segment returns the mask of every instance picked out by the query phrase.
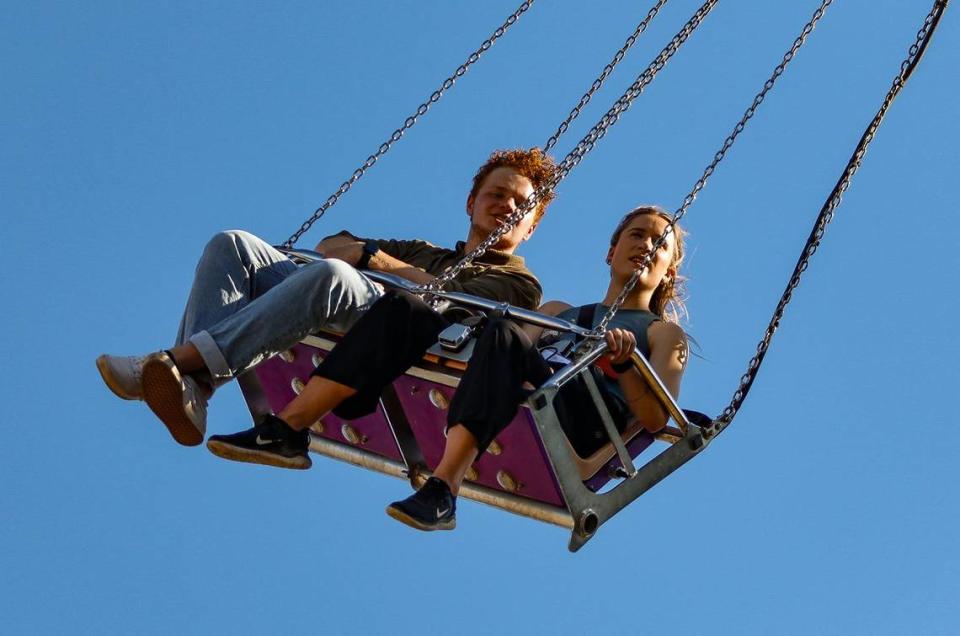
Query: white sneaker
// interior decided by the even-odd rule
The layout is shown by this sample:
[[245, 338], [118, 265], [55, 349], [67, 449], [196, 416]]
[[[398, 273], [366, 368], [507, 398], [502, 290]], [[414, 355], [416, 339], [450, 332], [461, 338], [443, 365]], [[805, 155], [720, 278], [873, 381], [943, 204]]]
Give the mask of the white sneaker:
[[104, 382], [111, 391], [120, 398], [127, 400], [143, 400], [142, 381], [142, 370], [145, 356], [114, 356], [105, 354], [97, 357], [96, 364]]
[[164, 423], [175, 440], [182, 445], [193, 446], [201, 444], [205, 435], [207, 411], [207, 394], [191, 376], [182, 376], [170, 355], [165, 352], [158, 352], [147, 357], [143, 365], [142, 378], [143, 399], [158, 418]]

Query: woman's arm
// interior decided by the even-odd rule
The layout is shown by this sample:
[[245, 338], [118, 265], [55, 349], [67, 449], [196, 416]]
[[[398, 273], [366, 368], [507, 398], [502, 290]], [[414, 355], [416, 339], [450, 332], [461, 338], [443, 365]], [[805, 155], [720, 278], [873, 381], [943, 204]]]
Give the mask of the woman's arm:
[[[680, 383], [688, 356], [688, 348], [686, 336], [682, 328], [673, 323], [659, 321], [652, 324], [648, 329], [648, 339], [651, 351], [649, 360], [652, 367], [670, 393], [676, 400], [679, 396]], [[619, 383], [624, 393], [631, 412], [650, 433], [657, 432], [665, 426], [669, 416], [636, 368], [631, 368], [619, 376]], [[614, 362], [626, 361], [635, 342], [628, 349], [625, 341], [619, 351], [613, 351], [612, 358]], [[632, 334], [629, 340], [633, 341]]]

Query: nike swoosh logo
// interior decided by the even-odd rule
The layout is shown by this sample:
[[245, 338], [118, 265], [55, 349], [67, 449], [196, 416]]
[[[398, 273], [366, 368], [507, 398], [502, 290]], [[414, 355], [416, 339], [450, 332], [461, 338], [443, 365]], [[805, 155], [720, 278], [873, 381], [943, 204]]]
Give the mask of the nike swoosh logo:
[[255, 440], [256, 444], [261, 446], [271, 444], [278, 440], [267, 439], [263, 439], [258, 433], [258, 435]]
[[447, 508], [441, 511], [438, 507], [436, 511], [437, 517], [441, 517], [448, 513], [450, 510], [450, 508]]

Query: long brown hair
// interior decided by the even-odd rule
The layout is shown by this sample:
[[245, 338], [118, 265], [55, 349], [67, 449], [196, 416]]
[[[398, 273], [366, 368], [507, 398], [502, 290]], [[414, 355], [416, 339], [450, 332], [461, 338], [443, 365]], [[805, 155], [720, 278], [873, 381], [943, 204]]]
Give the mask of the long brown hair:
[[[673, 256], [671, 260], [670, 267], [674, 268], [677, 274], [662, 281], [654, 291], [650, 303], [652, 312], [666, 321], [679, 324], [688, 315], [685, 304], [686, 294], [685, 283], [686, 277], [679, 275], [679, 269], [685, 255], [685, 248], [684, 239], [686, 232], [676, 224], [672, 232], [675, 238]], [[615, 247], [622, 233], [631, 222], [638, 216], [647, 214], [656, 215], [668, 222], [672, 221], [672, 216], [665, 210], [659, 206], [653, 205], [643, 205], [637, 207], [626, 214], [616, 227], [610, 239], [610, 246]]]

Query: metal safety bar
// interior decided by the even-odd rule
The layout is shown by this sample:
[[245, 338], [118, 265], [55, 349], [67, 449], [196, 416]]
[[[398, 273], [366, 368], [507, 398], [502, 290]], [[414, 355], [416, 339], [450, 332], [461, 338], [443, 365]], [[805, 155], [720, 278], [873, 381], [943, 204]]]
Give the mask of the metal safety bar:
[[[505, 317], [514, 319], [548, 329], [563, 332], [570, 332], [586, 337], [593, 335], [591, 330], [583, 328], [571, 322], [526, 309], [461, 292], [435, 291], [432, 295], [458, 305], [490, 312], [497, 312]], [[405, 278], [389, 273], [370, 270], [362, 270], [363, 275], [381, 284], [413, 293], [417, 292], [417, 286]], [[306, 263], [322, 260], [324, 257], [321, 253], [311, 250], [277, 247], [277, 249], [295, 261]]]
[[[587, 369], [609, 350], [604, 340], [585, 343], [577, 360], [561, 369], [545, 382], [528, 400], [543, 444], [574, 524], [569, 545], [570, 551], [577, 551], [592, 537], [603, 523], [701, 451], [716, 433], [712, 421], [708, 426], [704, 422], [692, 423], [666, 388], [643, 354], [635, 349], [630, 360], [660, 403], [680, 427], [683, 436], [639, 469], [635, 468], [620, 433], [603, 422], [626, 472], [625, 480], [606, 493], [596, 493], [586, 487], [571, 453], [569, 443], [562, 429], [554, 404], [561, 387], [581, 374], [592, 379]], [[604, 420], [605, 405], [598, 391], [591, 391], [591, 395]]]
[[[644, 355], [635, 348], [630, 360], [640, 373], [655, 396], [671, 417], [676, 421], [682, 432], [686, 434], [687, 428], [691, 425], [683, 410], [664, 385]], [[606, 341], [596, 341], [590, 349], [583, 352], [581, 357], [573, 363], [563, 368], [546, 381], [543, 387], [551, 386], [558, 389], [572, 379], [584, 369], [595, 362], [609, 350]]]
[[608, 437], [615, 449], [622, 467], [628, 476], [632, 476], [637, 472], [629, 452], [600, 393], [594, 377], [590, 372], [585, 370], [582, 375], [586, 387], [597, 409]]
[[[588, 488], [583, 481], [554, 406], [559, 387], [555, 382], [541, 387], [528, 401], [542, 442], [565, 503], [574, 523], [568, 547], [571, 552], [577, 551], [594, 536], [601, 525], [699, 453], [706, 446], [701, 427], [689, 422], [682, 438], [668, 447], [607, 492], [599, 493]], [[613, 441], [619, 440], [619, 434]]]
[[[409, 480], [415, 489], [420, 487], [432, 473], [421, 466], [409, 467], [402, 462], [391, 459], [342, 443], [311, 434], [310, 443], [310, 451], [331, 458], [394, 477]], [[460, 489], [460, 496], [513, 513], [569, 529], [573, 528], [574, 524], [573, 520], [565, 509], [516, 495], [499, 491], [480, 485], [465, 480]]]

